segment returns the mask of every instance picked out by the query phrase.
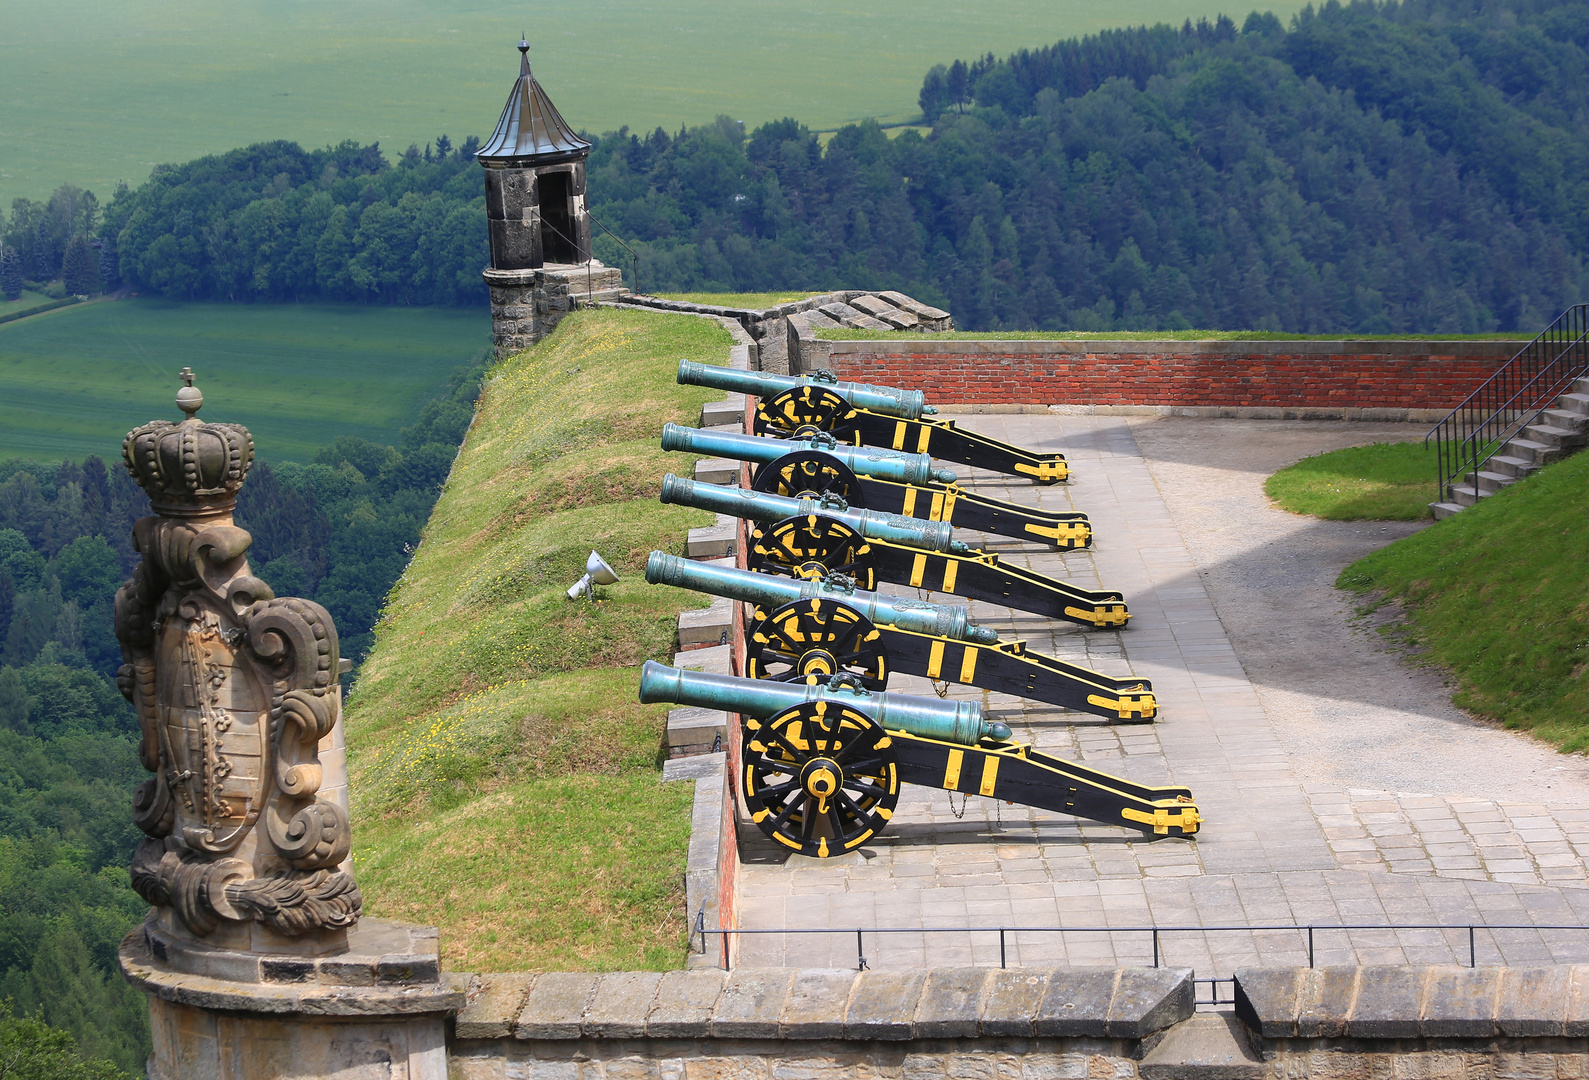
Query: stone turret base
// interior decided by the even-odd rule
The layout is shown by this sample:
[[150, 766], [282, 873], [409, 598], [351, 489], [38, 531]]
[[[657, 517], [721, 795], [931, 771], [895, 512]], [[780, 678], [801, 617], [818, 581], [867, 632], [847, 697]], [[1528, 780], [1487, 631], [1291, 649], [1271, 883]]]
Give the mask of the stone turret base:
[[348, 952], [294, 962], [297, 958], [259, 956], [174, 942], [153, 919], [131, 931], [120, 947], [120, 962], [127, 979], [149, 996], [153, 1052], [147, 1064], [149, 1080], [284, 1080], [288, 1078], [345, 1076], [383, 1080], [443, 1080], [447, 1079], [446, 1018], [464, 1006], [469, 977], [437, 972], [436, 930], [366, 919], [350, 932]]
[[495, 355], [499, 358], [528, 348], [549, 334], [560, 319], [580, 304], [607, 299], [629, 293], [623, 286], [621, 271], [592, 260], [581, 264], [549, 264], [538, 269], [510, 270], [487, 269], [482, 273], [490, 294]]

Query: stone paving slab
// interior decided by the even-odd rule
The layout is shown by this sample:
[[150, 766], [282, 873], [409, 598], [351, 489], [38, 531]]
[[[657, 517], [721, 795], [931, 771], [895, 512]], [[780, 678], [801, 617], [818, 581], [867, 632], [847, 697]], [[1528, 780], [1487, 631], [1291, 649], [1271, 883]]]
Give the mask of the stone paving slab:
[[[910, 933], [928, 927], [1101, 927], [1504, 922], [1589, 923], [1584, 853], [1589, 850], [1589, 813], [1487, 801], [1481, 792], [1459, 799], [1315, 788], [1297, 770], [1214, 605], [1193, 549], [1201, 539], [1179, 529], [1125, 419], [1020, 415], [963, 417], [961, 424], [1033, 449], [1065, 452], [1073, 482], [1048, 488], [985, 472], [967, 478], [978, 492], [1051, 510], [1087, 512], [1094, 525], [1096, 544], [1083, 552], [1047, 552], [1007, 538], [966, 534], [1002, 559], [1085, 587], [1122, 590], [1133, 617], [1126, 631], [1095, 631], [980, 602], [971, 603], [973, 619], [1026, 639], [1030, 649], [1109, 674], [1150, 678], [1162, 710], [1155, 724], [1120, 724], [1001, 694], [903, 676], [890, 689], [981, 700], [987, 710], [1041, 750], [1149, 784], [1181, 783], [1191, 787], [1207, 822], [1195, 839], [1145, 840], [1133, 830], [907, 785], [888, 831], [861, 851], [831, 860], [762, 861], [740, 867], [739, 920], [743, 928], [887, 927], [901, 932], [862, 936], [867, 963], [875, 968], [1000, 964], [998, 934]], [[1223, 975], [1244, 964], [1307, 964], [1307, 940], [1298, 930], [1161, 934], [1165, 962]], [[1313, 950], [1318, 963], [1468, 963], [1466, 930], [1316, 932]], [[1123, 929], [1088, 933], [1008, 933], [1003, 944], [1005, 963], [1028, 965], [1115, 965], [1151, 962], [1152, 935]], [[739, 944], [738, 965], [855, 967], [854, 934], [746, 936]], [[1589, 959], [1589, 931], [1567, 935], [1523, 929], [1476, 935], [1479, 962], [1555, 963]], [[944, 595], [918, 594], [938, 602], [964, 602]]]

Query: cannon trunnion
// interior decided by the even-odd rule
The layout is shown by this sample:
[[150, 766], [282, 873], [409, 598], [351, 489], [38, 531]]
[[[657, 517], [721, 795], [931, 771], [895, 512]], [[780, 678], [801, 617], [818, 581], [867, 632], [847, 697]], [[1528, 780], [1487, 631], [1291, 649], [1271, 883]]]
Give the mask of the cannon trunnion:
[[776, 844], [804, 854], [823, 858], [853, 850], [876, 836], [892, 818], [901, 782], [990, 797], [1135, 829], [1148, 836], [1193, 835], [1202, 821], [1189, 789], [1177, 786], [1148, 787], [1042, 753], [1027, 744], [1011, 742], [1007, 726], [985, 722], [978, 704], [873, 692], [841, 676], [809, 684], [781, 684], [680, 670], [647, 661], [641, 676], [640, 700], [722, 708], [742, 716], [741, 788], [754, 823]]
[[811, 375], [784, 376], [763, 372], [746, 372], [683, 361], [678, 371], [678, 382], [752, 394], [759, 399], [753, 423], [755, 434], [784, 438], [800, 438], [821, 430], [832, 434], [843, 442], [931, 454], [937, 458], [1051, 484], [1068, 478], [1068, 464], [1062, 454], [1040, 454], [979, 434], [959, 429], [952, 420], [921, 419], [936, 411], [919, 391], [838, 381], [832, 373], [821, 369]]

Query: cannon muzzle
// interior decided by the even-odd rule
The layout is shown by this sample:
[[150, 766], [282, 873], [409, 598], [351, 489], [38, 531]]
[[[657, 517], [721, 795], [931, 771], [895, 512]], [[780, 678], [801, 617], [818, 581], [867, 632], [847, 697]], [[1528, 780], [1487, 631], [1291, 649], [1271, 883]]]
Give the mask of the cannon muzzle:
[[684, 505], [759, 522], [774, 522], [797, 516], [818, 515], [842, 522], [867, 539], [882, 540], [928, 551], [964, 554], [971, 550], [968, 544], [952, 539], [952, 526], [946, 523], [849, 508], [843, 502], [790, 497], [715, 484], [700, 483], [668, 473], [663, 479], [660, 498], [662, 503]]
[[767, 372], [750, 372], [684, 360], [680, 362], [677, 379], [680, 384], [699, 385], [766, 398], [803, 385], [822, 386], [853, 406], [889, 416], [913, 420], [936, 413], [936, 409], [926, 404], [924, 393], [887, 386], [837, 381], [831, 372], [823, 371], [810, 375], [783, 375]]
[[647, 558], [646, 581], [652, 584], [668, 584], [754, 604], [769, 611], [800, 599], [830, 599], [856, 610], [875, 625], [893, 626], [915, 632], [980, 644], [996, 644], [999, 639], [996, 630], [972, 623], [966, 606], [942, 605], [858, 589], [836, 576], [819, 581], [799, 579], [716, 566], [655, 551]]
[[663, 428], [661, 444], [663, 450], [706, 454], [766, 464], [795, 451], [814, 451], [836, 459], [858, 475], [907, 484], [954, 483], [958, 478], [954, 471], [933, 468], [931, 456], [863, 446], [842, 445], [822, 433], [811, 439], [775, 439], [698, 429], [667, 422]]
[[868, 715], [886, 730], [901, 730], [920, 737], [973, 746], [985, 739], [1006, 743], [1012, 733], [1006, 724], [985, 719], [980, 703], [919, 697], [889, 692], [871, 692], [856, 684], [838, 679], [825, 684], [789, 683], [741, 678], [669, 667], [649, 660], [642, 668], [639, 696], [641, 703], [666, 702], [728, 711], [764, 720], [783, 710], [808, 701], [839, 701]]

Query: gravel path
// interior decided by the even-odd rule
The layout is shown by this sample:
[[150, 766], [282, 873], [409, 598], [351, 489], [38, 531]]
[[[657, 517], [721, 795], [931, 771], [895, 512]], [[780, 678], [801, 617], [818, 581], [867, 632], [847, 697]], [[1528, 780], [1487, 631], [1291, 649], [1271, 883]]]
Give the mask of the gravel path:
[[1281, 511], [1263, 495], [1263, 482], [1276, 470], [1309, 455], [1352, 445], [1422, 438], [1423, 425], [1164, 418], [1131, 422], [1132, 431], [1250, 680], [1309, 790], [1358, 789], [1541, 804], [1552, 807], [1589, 807], [1589, 758], [1560, 754], [1527, 736], [1472, 719], [1450, 704], [1450, 688], [1440, 673], [1408, 664], [1354, 616], [1354, 598], [1332, 587], [1341, 569], [1363, 555], [1425, 526], [1420, 523], [1322, 521]]

